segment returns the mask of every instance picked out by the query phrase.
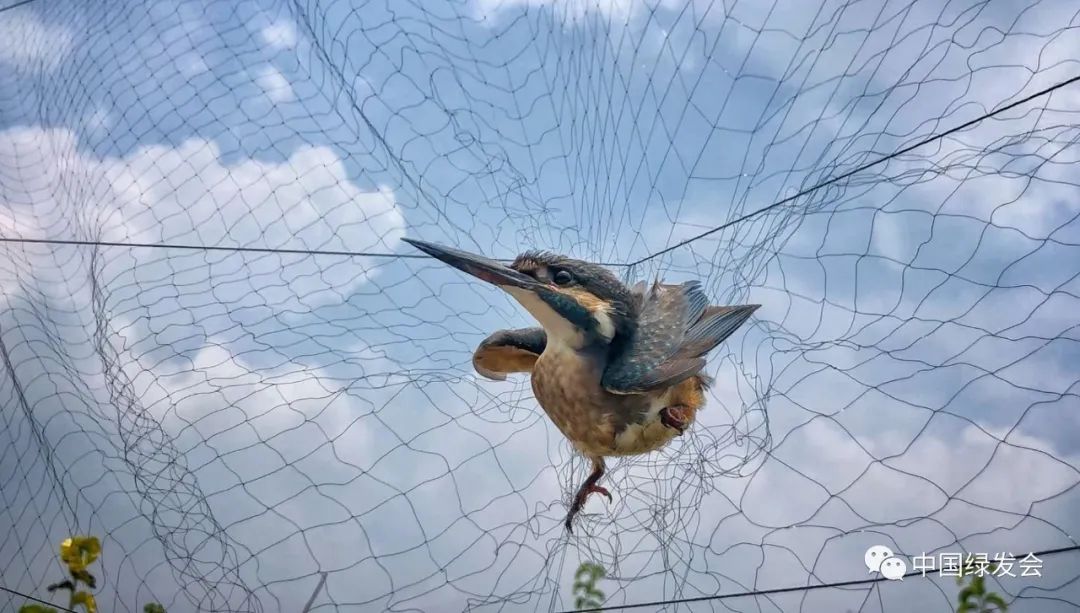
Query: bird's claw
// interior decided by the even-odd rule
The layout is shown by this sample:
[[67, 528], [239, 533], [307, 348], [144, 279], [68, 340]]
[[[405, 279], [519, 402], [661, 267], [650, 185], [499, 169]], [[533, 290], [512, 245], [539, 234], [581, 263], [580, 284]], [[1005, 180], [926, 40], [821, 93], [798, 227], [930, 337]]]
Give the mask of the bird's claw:
[[593, 485], [586, 490], [585, 495], [586, 496], [590, 493], [598, 493], [608, 498], [609, 502], [613, 502], [613, 498], [609, 491], [605, 488], [601, 486]]
[[660, 412], [660, 418], [663, 425], [670, 428], [676, 429], [681, 436], [688, 427], [690, 421], [689, 408], [683, 405], [675, 405], [663, 408]]
[[605, 488], [594, 484], [592, 485], [584, 485], [577, 494], [565, 521], [565, 526], [568, 532], [572, 532], [572, 522], [577, 513], [583, 508], [589, 494], [596, 493], [603, 495], [611, 502], [613, 502], [613, 498], [610, 492]]

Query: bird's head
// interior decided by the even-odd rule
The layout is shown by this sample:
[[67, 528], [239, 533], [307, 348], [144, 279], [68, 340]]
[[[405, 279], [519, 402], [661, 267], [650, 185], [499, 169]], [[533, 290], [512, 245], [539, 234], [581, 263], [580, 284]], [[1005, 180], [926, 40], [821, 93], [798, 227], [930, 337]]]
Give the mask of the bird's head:
[[500, 287], [525, 307], [547, 332], [549, 344], [562, 344], [576, 349], [591, 343], [608, 343], [626, 325], [632, 306], [630, 290], [607, 269], [599, 265], [548, 252], [532, 251], [521, 254], [508, 266], [482, 256], [443, 246], [411, 239], [402, 239], [429, 255], [477, 278]]

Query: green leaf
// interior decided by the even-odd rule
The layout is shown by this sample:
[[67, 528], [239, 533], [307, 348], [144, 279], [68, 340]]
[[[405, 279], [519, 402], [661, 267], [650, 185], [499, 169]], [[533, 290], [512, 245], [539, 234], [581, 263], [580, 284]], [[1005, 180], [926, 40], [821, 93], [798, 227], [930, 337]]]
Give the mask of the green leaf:
[[992, 604], [996, 606], [998, 611], [1003, 613], [1007, 611], [1008, 607], [1007, 603], [1004, 600], [999, 594], [992, 592], [986, 595], [985, 600], [987, 604]]
[[575, 580], [572, 591], [576, 595], [575, 607], [579, 609], [597, 607], [601, 606], [605, 597], [604, 593], [596, 588], [596, 582], [606, 574], [601, 565], [590, 562], [582, 562], [575, 573]]
[[19, 613], [58, 613], [56, 609], [39, 604], [26, 604], [19, 608]]
[[575, 579], [581, 579], [583, 575], [589, 575], [593, 581], [599, 576], [603, 576], [604, 570], [600, 565], [588, 562], [584, 562], [579, 567], [575, 575]]

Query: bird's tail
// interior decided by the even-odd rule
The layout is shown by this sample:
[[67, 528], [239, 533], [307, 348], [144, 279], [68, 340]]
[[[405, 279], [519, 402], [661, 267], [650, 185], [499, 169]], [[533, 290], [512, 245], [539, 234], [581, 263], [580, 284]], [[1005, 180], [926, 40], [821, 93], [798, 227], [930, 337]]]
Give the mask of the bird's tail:
[[686, 333], [686, 339], [680, 352], [684, 358], [702, 357], [734, 333], [741, 326], [748, 320], [751, 315], [760, 305], [733, 305], [731, 306], [711, 306], [707, 307], [701, 317]]

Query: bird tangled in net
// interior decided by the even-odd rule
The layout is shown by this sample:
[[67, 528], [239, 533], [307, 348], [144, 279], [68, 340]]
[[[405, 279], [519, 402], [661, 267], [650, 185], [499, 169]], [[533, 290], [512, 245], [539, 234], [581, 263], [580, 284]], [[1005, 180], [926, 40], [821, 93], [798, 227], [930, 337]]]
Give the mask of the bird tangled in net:
[[704, 404], [708, 378], [702, 374], [708, 353], [740, 327], [760, 305], [710, 306], [698, 282], [664, 286], [658, 281], [648, 290], [642, 282], [629, 289], [603, 267], [551, 253], [530, 252], [519, 255], [509, 267], [480, 256], [429, 243], [405, 239], [420, 250], [475, 277], [498, 286], [517, 299], [544, 327], [499, 331], [484, 340], [472, 358], [480, 373], [504, 380], [507, 373], [529, 371], [538, 403], [572, 445], [590, 459], [594, 469], [575, 495], [565, 522], [567, 531], [591, 492], [612, 498], [609, 492], [596, 484], [604, 474], [604, 457], [637, 455], [658, 450], [687, 429]]

